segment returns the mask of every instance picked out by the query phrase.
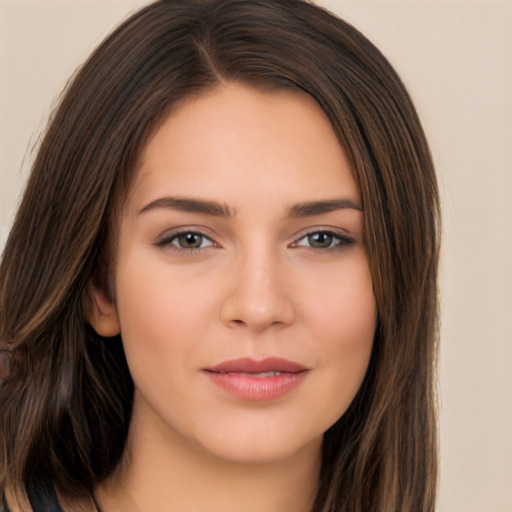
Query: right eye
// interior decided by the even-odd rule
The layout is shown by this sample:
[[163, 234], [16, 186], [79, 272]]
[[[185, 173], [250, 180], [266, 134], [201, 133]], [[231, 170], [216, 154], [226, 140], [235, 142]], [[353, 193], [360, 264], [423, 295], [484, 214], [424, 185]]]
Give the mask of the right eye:
[[178, 250], [200, 250], [212, 246], [213, 242], [210, 238], [200, 233], [192, 231], [182, 231], [163, 238], [157, 242], [158, 247], [172, 246], [173, 249]]

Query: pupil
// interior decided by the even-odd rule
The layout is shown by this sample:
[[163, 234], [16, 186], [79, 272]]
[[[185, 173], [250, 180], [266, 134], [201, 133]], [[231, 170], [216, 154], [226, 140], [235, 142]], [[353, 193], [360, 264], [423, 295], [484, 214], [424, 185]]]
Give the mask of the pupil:
[[196, 248], [200, 247], [202, 240], [202, 236], [192, 233], [186, 233], [179, 236], [179, 245], [184, 248]]
[[315, 233], [308, 236], [309, 242], [312, 247], [319, 248], [326, 248], [330, 246], [332, 242], [332, 235], [325, 233]]

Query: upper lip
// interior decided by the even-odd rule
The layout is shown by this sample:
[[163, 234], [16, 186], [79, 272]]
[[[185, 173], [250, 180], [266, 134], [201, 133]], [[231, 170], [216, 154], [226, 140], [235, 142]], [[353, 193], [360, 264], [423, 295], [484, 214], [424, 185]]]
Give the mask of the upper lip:
[[225, 361], [222, 362], [216, 365], [205, 369], [207, 371], [219, 373], [259, 373], [268, 372], [291, 373], [299, 373], [308, 370], [308, 368], [296, 362], [285, 359], [274, 357], [270, 357], [260, 360], [256, 360], [249, 358], [243, 358]]

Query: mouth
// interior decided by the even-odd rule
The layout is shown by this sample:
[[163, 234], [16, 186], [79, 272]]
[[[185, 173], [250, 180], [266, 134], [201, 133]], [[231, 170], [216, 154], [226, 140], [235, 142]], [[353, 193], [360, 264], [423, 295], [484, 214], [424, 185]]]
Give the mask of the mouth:
[[301, 364], [289, 360], [278, 358], [268, 358], [261, 360], [256, 360], [244, 358], [224, 362], [204, 370], [212, 383], [230, 395], [239, 399], [247, 401], [268, 401], [280, 398], [292, 391], [305, 379], [309, 369]]

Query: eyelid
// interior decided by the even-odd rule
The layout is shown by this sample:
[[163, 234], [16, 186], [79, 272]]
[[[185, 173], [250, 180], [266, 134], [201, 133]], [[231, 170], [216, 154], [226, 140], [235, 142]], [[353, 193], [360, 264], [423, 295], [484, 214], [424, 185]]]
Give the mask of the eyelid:
[[[192, 252], [196, 253], [211, 247], [220, 248], [221, 246], [212, 235], [206, 233], [208, 230], [203, 227], [193, 226], [180, 226], [166, 231], [155, 240], [153, 244], [158, 247], [167, 247], [178, 252]], [[305, 230], [295, 236], [293, 242], [288, 246], [292, 248], [303, 247], [308, 248], [307, 244], [300, 244], [301, 241], [314, 234], [321, 233], [331, 236], [339, 242], [330, 247], [323, 248], [319, 247], [309, 247], [311, 249], [315, 251], [323, 251], [339, 249], [354, 244], [357, 240], [352, 236], [338, 228], [320, 226]], [[207, 247], [189, 248], [180, 247], [172, 243], [177, 237], [184, 234], [193, 234], [208, 240], [210, 243]]]
[[[158, 247], [167, 247], [180, 252], [184, 252], [188, 251], [193, 252], [198, 252], [202, 250], [207, 249], [210, 247], [220, 247], [220, 244], [217, 243], [211, 235], [205, 233], [205, 229], [197, 226], [180, 226], [166, 231], [155, 240], [154, 245]], [[211, 244], [206, 247], [192, 248], [184, 248], [177, 246], [172, 243], [177, 237], [185, 234], [193, 234], [208, 240]]]
[[333, 250], [337, 248], [341, 248], [352, 244], [356, 242], [356, 239], [339, 229], [323, 227], [315, 227], [303, 232], [297, 237], [296, 236], [295, 241], [290, 244], [291, 247], [306, 247], [308, 246], [299, 244], [299, 242], [310, 236], [314, 234], [321, 233], [329, 235], [338, 240], [338, 243], [331, 247], [326, 248], [322, 248], [308, 247], [311, 249], [319, 251], [324, 250]]

